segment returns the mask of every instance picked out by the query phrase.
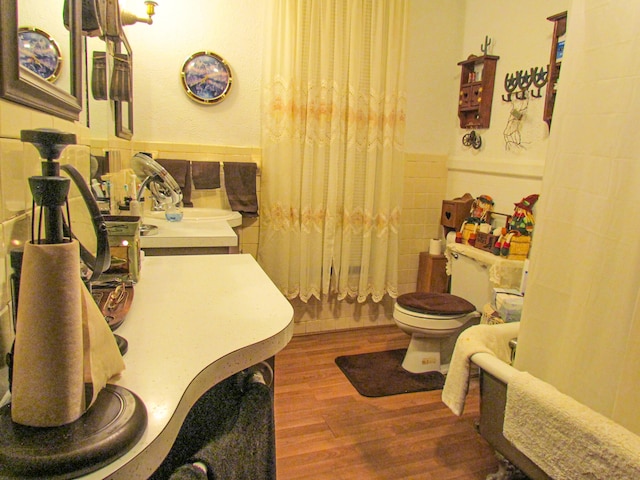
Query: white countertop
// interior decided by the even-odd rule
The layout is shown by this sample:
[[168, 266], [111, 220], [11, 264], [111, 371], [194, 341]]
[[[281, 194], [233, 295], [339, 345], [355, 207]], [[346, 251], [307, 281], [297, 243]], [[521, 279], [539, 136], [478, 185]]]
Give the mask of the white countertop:
[[156, 218], [145, 216], [142, 223], [158, 226], [157, 234], [146, 236], [141, 236], [140, 242], [141, 248], [168, 248], [191, 247], [232, 247], [238, 245], [238, 237], [226, 220], [202, 220], [194, 221], [184, 220], [180, 222], [170, 222], [162, 218]]
[[135, 285], [133, 302], [124, 324], [115, 332], [129, 341], [129, 350], [125, 357], [126, 369], [114, 383], [129, 389], [142, 399], [147, 408], [148, 426], [140, 441], [122, 457], [103, 468], [84, 477], [93, 479], [112, 478], [132, 479], [148, 477], [157, 467], [168, 452], [189, 410], [202, 394], [224, 379], [276, 354], [289, 342], [293, 333], [293, 309], [252, 257], [251, 255], [230, 255], [178, 256], [146, 258], [142, 266], [140, 282]]

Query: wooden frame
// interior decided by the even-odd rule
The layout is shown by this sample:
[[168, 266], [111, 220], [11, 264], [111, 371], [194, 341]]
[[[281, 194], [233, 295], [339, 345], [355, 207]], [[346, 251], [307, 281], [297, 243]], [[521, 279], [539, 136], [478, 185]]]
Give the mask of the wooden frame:
[[65, 91], [24, 68], [20, 67], [18, 56], [18, 17], [17, 0], [0, 0], [1, 31], [0, 36], [0, 56], [2, 60], [0, 67], [0, 98], [20, 104], [62, 118], [73, 121], [77, 121], [82, 110], [82, 56], [81, 21], [81, 0], [69, 0], [70, 12], [70, 58], [68, 59], [70, 67], [70, 93]]
[[[119, 138], [130, 140], [133, 135], [133, 71], [132, 67], [129, 76], [130, 88], [130, 98], [129, 102], [123, 102], [118, 100], [114, 100], [115, 130], [115, 135]], [[129, 61], [132, 63], [132, 51], [125, 37], [123, 41], [119, 40], [115, 40], [115, 46], [114, 47], [115, 53], [122, 53], [122, 44], [124, 48], [129, 57]]]

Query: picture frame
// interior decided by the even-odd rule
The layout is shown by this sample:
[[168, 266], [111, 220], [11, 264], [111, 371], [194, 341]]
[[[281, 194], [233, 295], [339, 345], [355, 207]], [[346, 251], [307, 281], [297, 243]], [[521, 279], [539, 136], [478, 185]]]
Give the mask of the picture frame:
[[226, 98], [230, 91], [233, 81], [231, 68], [227, 62], [220, 56], [212, 52], [206, 51], [200, 51], [188, 57], [184, 62], [181, 73], [181, 78], [183, 86], [189, 98], [199, 103], [208, 105], [217, 104]]
[[42, 30], [34, 27], [20, 27], [18, 30], [18, 41], [19, 65], [42, 78], [52, 83], [56, 81], [60, 73], [62, 64], [62, 58], [60, 49], [56, 41], [49, 34]]

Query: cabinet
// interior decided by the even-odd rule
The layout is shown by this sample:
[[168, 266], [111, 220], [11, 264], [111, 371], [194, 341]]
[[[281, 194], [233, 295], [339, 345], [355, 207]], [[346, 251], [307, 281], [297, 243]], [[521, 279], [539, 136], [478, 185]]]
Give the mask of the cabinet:
[[550, 21], [554, 23], [550, 60], [548, 68], [548, 78], [543, 115], [543, 119], [550, 127], [555, 103], [558, 82], [560, 75], [566, 30], [567, 20], [567, 11], [546, 18]]
[[447, 293], [449, 290], [449, 277], [446, 272], [447, 259], [444, 254], [438, 255], [432, 255], [427, 252], [421, 252], [419, 258], [419, 265], [416, 292]]
[[445, 238], [450, 231], [459, 231], [465, 219], [470, 216], [470, 212], [474, 199], [469, 193], [465, 193], [465, 195], [451, 200], [442, 200], [441, 217], [441, 225], [443, 226]]
[[468, 59], [458, 63], [461, 67], [461, 72], [458, 113], [461, 128], [489, 128], [490, 122], [493, 93], [498, 56], [489, 55], [479, 56], [471, 55]]

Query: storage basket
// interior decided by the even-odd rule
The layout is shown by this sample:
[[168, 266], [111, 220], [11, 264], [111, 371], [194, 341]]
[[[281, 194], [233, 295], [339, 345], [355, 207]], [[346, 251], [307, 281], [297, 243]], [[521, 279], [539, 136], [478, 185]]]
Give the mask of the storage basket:
[[526, 235], [515, 235], [511, 238], [510, 243], [509, 252], [507, 258], [511, 260], [525, 260], [528, 256], [529, 251], [531, 243], [531, 237]]

